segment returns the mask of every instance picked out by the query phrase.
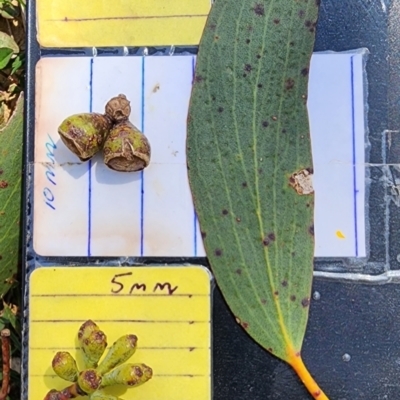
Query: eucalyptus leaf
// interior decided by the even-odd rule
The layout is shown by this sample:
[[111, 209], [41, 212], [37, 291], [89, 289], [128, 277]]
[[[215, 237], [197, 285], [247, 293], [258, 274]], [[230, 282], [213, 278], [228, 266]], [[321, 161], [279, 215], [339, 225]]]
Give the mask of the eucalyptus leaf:
[[200, 43], [188, 117], [187, 155], [189, 181], [206, 251], [218, 284], [238, 323], [261, 345], [271, 353], [290, 364], [296, 371], [314, 398], [328, 399], [305, 368], [301, 358], [301, 349], [307, 323], [313, 270], [313, 219], [312, 160], [307, 109], [308, 72], [314, 43], [318, 8], [317, 1], [259, 0], [216, 0], [212, 8]]
[[13, 114], [5, 127], [0, 130], [0, 236], [0, 295], [4, 295], [13, 284], [13, 280], [9, 279], [17, 272], [18, 264], [20, 261], [20, 234], [21, 200], [22, 164], [23, 142], [23, 95], [21, 94], [18, 100]]

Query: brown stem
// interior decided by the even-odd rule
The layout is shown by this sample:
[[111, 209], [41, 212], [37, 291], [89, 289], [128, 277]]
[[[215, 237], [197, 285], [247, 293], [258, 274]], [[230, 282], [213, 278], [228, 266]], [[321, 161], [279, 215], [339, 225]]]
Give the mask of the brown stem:
[[0, 400], [5, 400], [9, 392], [10, 386], [9, 388], [10, 382], [10, 329], [3, 329], [0, 333], [1, 339], [2, 361], [2, 372], [3, 376], [0, 394]]
[[77, 384], [76, 383], [66, 388], [61, 391], [54, 390], [54, 389], [49, 392], [44, 399], [45, 400], [66, 400], [86, 395], [86, 393], [82, 392]]

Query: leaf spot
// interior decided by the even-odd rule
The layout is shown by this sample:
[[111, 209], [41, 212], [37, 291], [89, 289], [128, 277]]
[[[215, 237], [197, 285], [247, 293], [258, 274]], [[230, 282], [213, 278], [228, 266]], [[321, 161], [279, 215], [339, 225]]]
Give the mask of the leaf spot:
[[241, 222], [241, 218], [239, 217], [237, 217], [236, 220], [239, 224]]
[[296, 299], [296, 296], [295, 295], [291, 295], [290, 298], [290, 299], [293, 303]]
[[220, 249], [216, 249], [215, 251], [215, 255], [219, 257], [220, 256], [222, 255], [222, 250]]
[[221, 113], [225, 110], [224, 109], [221, 105], [219, 108], [218, 106], [218, 112]]
[[319, 390], [315, 392], [314, 391], [313, 395], [315, 398], [319, 397], [321, 395], [321, 391]]
[[207, 235], [205, 231], [204, 233], [202, 230], [201, 235], [201, 236], [203, 239], [206, 238]]
[[3, 174], [4, 171], [1, 169], [0, 170], [0, 175]]
[[243, 188], [247, 188], [248, 186], [247, 182], [243, 182], [242, 185]]
[[279, 119], [275, 116], [273, 116], [270, 118], [274, 121], [277, 121]]
[[302, 76], [304, 76], [304, 77], [308, 75], [309, 71], [309, 69], [310, 68], [306, 67], [302, 69], [301, 72]]
[[267, 238], [264, 238], [262, 242], [265, 247], [266, 247], [270, 244], [270, 240], [266, 237]]
[[261, 59], [261, 55], [259, 54], [258, 53], [256, 57], [258, 58], [256, 59]]
[[285, 82], [285, 86], [286, 90], [290, 90], [293, 89], [295, 82], [292, 78], [287, 78]]
[[310, 226], [308, 232], [309, 230], [310, 235], [314, 236], [314, 225], [312, 225]]
[[274, 24], [276, 24], [276, 25], [280, 23], [280, 19], [277, 18], [273, 20]]
[[235, 272], [237, 273], [235, 274], [241, 275], [242, 274], [242, 270], [241, 269], [237, 269]]
[[275, 234], [272, 232], [268, 234], [268, 238], [272, 241], [275, 241], [276, 239], [276, 238]]
[[222, 214], [224, 215], [228, 215], [228, 210], [224, 209], [223, 211], [222, 209]]
[[257, 87], [261, 89], [263, 86], [260, 82], [257, 86]]
[[267, 302], [267, 300], [266, 299], [262, 299], [261, 302], [261, 303], [265, 305]]
[[283, 287], [287, 287], [288, 286], [288, 282], [285, 280], [281, 282], [281, 283]]
[[301, 304], [303, 308], [305, 308], [309, 307], [310, 303], [310, 299], [309, 298], [305, 298], [301, 300]]
[[274, 293], [275, 296], [278, 296], [279, 294], [278, 290], [277, 292], [276, 290]]
[[253, 11], [254, 11], [256, 15], [260, 16], [264, 16], [265, 15], [265, 11], [264, 6], [263, 4], [257, 3], [253, 9]]
[[246, 39], [246, 44], [248, 44], [252, 41], [250, 39]]
[[252, 71], [252, 67], [251, 64], [245, 64], [244, 70], [247, 72], [251, 72]]
[[4, 180], [1, 180], [0, 183], [0, 189], [3, 189], [8, 187], [8, 182]]
[[269, 126], [269, 122], [267, 121], [263, 121], [262, 124], [263, 127], [266, 128]]
[[314, 193], [313, 184], [313, 176], [312, 172], [308, 169], [303, 169], [303, 170], [296, 172], [290, 176], [289, 181], [289, 185], [294, 188], [296, 192], [300, 195], [306, 195]]
[[268, 348], [267, 351], [271, 352], [269, 353], [274, 353], [274, 352], [272, 348]]
[[304, 10], [300, 10], [298, 13], [298, 14], [300, 18], [304, 18], [305, 14], [305, 11]]
[[195, 82], [197, 82], [198, 83], [203, 81], [203, 77], [199, 75], [196, 75], [195, 78]]

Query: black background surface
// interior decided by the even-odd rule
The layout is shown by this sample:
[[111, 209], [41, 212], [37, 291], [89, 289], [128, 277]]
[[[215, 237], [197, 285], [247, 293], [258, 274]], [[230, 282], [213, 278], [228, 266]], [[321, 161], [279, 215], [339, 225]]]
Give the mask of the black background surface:
[[[388, 176], [395, 181], [399, 174], [396, 166], [383, 166], [385, 162], [398, 163], [397, 153], [392, 151], [386, 160], [382, 149], [385, 145], [386, 129], [399, 129], [400, 109], [400, 0], [322, 0], [315, 47], [316, 51], [328, 50], [341, 51], [364, 47], [370, 51], [367, 63], [368, 94], [369, 162], [367, 169], [370, 176], [369, 200], [370, 250], [368, 261], [354, 264], [341, 260], [317, 260], [315, 269], [342, 272], [381, 273], [389, 269], [400, 269], [398, 258], [400, 251], [400, 210], [394, 201], [386, 202], [391, 186], [384, 178]], [[303, 349], [303, 358], [310, 371], [328, 396], [333, 400], [366, 399], [400, 399], [400, 286], [393, 284], [376, 286], [314, 279], [314, 290], [320, 293], [321, 298], [311, 302], [309, 323]], [[216, 287], [214, 294], [213, 319], [213, 372], [214, 400], [264, 400], [269, 399], [306, 400], [311, 398], [289, 367], [260, 348], [235, 321]], [[35, 1], [28, 0], [28, 44], [26, 103], [26, 173], [33, 161], [35, 66], [40, 54], [36, 40]], [[25, 240], [27, 274], [36, 263], [73, 264], [92, 264], [96, 259], [40, 259], [30, 251], [30, 182], [27, 178], [25, 207], [26, 211], [25, 226], [27, 234]], [[206, 260], [135, 259], [136, 263], [160, 263], [184, 261], [206, 265]], [[80, 49], [68, 49], [57, 54], [84, 55]], [[350, 361], [343, 361], [344, 353], [350, 355]], [[114, 52], [105, 50], [104, 55]]]

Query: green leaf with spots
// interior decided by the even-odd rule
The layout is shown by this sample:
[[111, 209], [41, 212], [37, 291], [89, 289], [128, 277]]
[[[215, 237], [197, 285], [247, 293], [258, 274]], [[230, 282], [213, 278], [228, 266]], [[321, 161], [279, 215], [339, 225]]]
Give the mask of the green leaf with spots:
[[20, 230], [21, 208], [22, 163], [23, 145], [23, 96], [21, 95], [17, 102], [15, 110], [12, 116], [5, 127], [0, 132], [0, 295], [3, 295], [12, 286], [13, 280], [9, 279], [17, 272], [18, 264], [20, 261]]
[[308, 317], [313, 268], [313, 217], [312, 160], [307, 109], [306, 105], [309, 67], [314, 43], [318, 6], [314, 0], [216, 0], [209, 16], [200, 44], [188, 117], [187, 158], [190, 185], [206, 251], [218, 284], [228, 304], [242, 327], [262, 346], [276, 356], [290, 363], [315, 398], [327, 399], [303, 365], [300, 354]]

